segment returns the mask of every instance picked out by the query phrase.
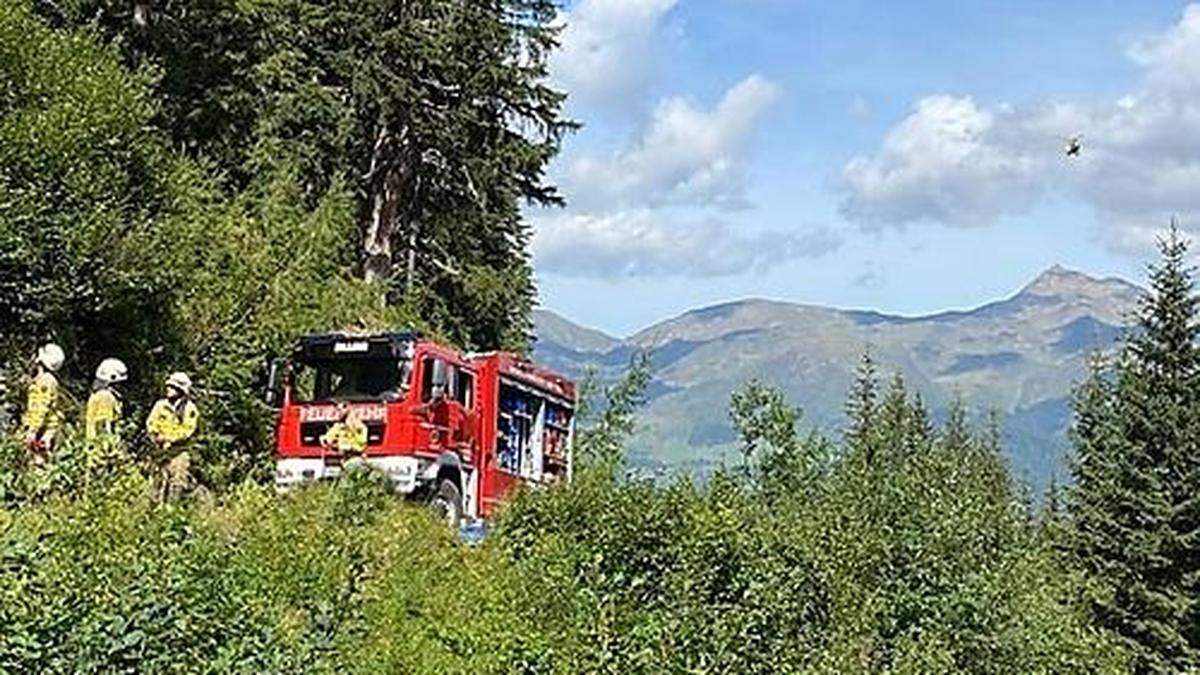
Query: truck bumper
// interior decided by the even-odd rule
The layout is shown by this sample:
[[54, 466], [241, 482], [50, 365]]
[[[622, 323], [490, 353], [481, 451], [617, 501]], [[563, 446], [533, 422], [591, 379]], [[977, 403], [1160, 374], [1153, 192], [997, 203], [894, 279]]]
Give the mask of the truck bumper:
[[402, 457], [381, 457], [353, 458], [341, 464], [327, 464], [325, 460], [320, 458], [288, 458], [277, 460], [275, 481], [276, 489], [281, 492], [286, 492], [303, 485], [334, 479], [356, 467], [368, 467], [379, 471], [386, 476], [396, 492], [402, 494], [410, 494], [417, 490], [423, 478], [428, 461], [409, 456]]

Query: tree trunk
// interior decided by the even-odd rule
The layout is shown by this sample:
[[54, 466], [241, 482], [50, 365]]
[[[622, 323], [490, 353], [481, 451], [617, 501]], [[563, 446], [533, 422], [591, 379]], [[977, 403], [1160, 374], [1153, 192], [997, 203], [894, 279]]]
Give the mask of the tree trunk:
[[144, 30], [149, 26], [151, 10], [151, 0], [135, 0], [133, 8], [133, 22], [136, 28], [140, 30]]
[[419, 223], [417, 219], [413, 219], [409, 226], [409, 234], [407, 246], [407, 266], [405, 284], [405, 294], [410, 296], [414, 288], [416, 271], [417, 245], [419, 238]]
[[408, 170], [398, 152], [388, 126], [385, 122], [381, 122], [377, 133], [368, 176], [368, 200], [371, 206], [369, 219], [364, 229], [362, 245], [364, 278], [368, 281], [383, 282], [391, 277], [394, 265], [394, 254], [392, 244], [400, 211], [401, 191]]

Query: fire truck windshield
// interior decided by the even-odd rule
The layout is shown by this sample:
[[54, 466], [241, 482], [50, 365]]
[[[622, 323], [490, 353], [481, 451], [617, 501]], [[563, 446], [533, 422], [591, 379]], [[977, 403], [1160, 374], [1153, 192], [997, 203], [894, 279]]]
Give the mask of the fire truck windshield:
[[292, 399], [301, 402], [343, 400], [393, 400], [401, 397], [408, 388], [407, 380], [410, 372], [407, 360], [385, 359], [350, 359], [340, 358], [295, 363], [292, 382]]

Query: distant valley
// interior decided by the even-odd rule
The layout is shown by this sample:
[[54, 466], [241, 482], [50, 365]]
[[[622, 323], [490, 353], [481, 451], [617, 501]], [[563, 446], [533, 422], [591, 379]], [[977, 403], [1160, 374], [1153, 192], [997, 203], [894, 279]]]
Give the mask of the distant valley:
[[576, 376], [593, 366], [605, 380], [619, 376], [636, 352], [649, 352], [653, 371], [648, 403], [631, 451], [633, 466], [661, 474], [682, 471], [703, 474], [722, 461], [734, 461], [733, 434], [726, 412], [730, 393], [753, 377], [783, 389], [804, 412], [806, 425], [834, 434], [844, 426], [843, 404], [861, 353], [868, 348], [879, 364], [883, 384], [898, 370], [912, 391], [919, 392], [936, 416], [943, 415], [950, 400], [960, 395], [981, 418], [991, 409], [1003, 413], [1005, 438], [1014, 472], [1038, 492], [1055, 476], [1062, 478], [1072, 389], [1085, 374], [1088, 354], [1114, 345], [1142, 291], [1119, 279], [1100, 279], [1055, 266], [1008, 298], [970, 310], [911, 317], [754, 299], [698, 309], [651, 326], [627, 338], [617, 338], [578, 325], [544, 309], [536, 313], [536, 359]]

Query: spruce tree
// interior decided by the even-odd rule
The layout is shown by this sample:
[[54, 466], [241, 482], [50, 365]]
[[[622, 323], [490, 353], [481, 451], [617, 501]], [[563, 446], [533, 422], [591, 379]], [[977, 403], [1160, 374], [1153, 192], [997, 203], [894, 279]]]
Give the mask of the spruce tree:
[[249, 190], [260, 177], [279, 173], [295, 184], [302, 205], [313, 210], [334, 194], [353, 210], [357, 273], [378, 284], [386, 304], [406, 306], [459, 346], [482, 349], [527, 347], [536, 292], [529, 252], [532, 230], [524, 215], [525, 205], [556, 206], [564, 202], [546, 171], [565, 137], [579, 125], [564, 116], [566, 94], [549, 83], [549, 60], [560, 35], [559, 5], [551, 0], [273, 0], [264, 3], [223, 0], [131, 3], [127, 0], [75, 0], [36, 3], [37, 10], [54, 25], [82, 27], [112, 42], [130, 65], [153, 67], [158, 107], [153, 121], [181, 150], [214, 165], [232, 193]]
[[993, 454], [1000, 455], [1003, 450], [1003, 421], [1002, 416], [999, 410], [993, 408], [989, 411], [982, 441], [984, 449]]
[[880, 445], [881, 460], [892, 466], [899, 466], [928, 439], [928, 422], [919, 401], [910, 402], [907, 386], [901, 373], [896, 371], [878, 407], [878, 433]]
[[1138, 672], [1182, 672], [1200, 665], [1200, 645], [1196, 641], [1196, 527], [1194, 486], [1189, 484], [1196, 474], [1198, 438], [1200, 352], [1197, 348], [1197, 304], [1191, 270], [1186, 263], [1187, 245], [1174, 226], [1160, 242], [1161, 263], [1151, 268], [1151, 288], [1139, 307], [1134, 328], [1111, 368], [1098, 363], [1076, 396], [1074, 489], [1071, 502], [1072, 530], [1070, 543], [1084, 565], [1110, 585], [1112, 594], [1094, 601], [1097, 620], [1121, 636], [1131, 649]]
[[939, 448], [957, 451], [965, 451], [971, 448], [974, 441], [971, 429], [967, 417], [968, 412], [966, 404], [960, 395], [956, 395], [950, 402], [947, 420], [939, 435]]
[[1043, 494], [1042, 507], [1038, 515], [1038, 522], [1041, 528], [1053, 541], [1059, 536], [1065, 517], [1065, 511], [1063, 501], [1063, 490], [1056, 476], [1052, 476], [1048, 485]]
[[934, 435], [934, 431], [928, 410], [920, 393], [918, 392], [914, 394], [910, 410], [909, 434], [906, 440], [907, 446], [906, 451], [910, 455], [927, 450], [930, 442]]
[[878, 383], [876, 366], [868, 348], [862, 353], [845, 409], [848, 425], [845, 434], [848, 447], [853, 453], [861, 454], [869, 464], [873, 462], [875, 447], [875, 430], [878, 407]]

